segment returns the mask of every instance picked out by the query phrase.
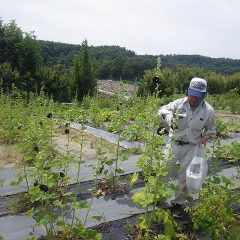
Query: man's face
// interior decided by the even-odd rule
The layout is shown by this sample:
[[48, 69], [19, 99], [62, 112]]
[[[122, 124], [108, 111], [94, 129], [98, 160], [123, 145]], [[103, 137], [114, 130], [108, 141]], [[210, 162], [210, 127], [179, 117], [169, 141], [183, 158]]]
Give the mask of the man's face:
[[191, 107], [196, 107], [201, 103], [202, 99], [202, 98], [197, 97], [193, 96], [188, 96], [188, 101]]

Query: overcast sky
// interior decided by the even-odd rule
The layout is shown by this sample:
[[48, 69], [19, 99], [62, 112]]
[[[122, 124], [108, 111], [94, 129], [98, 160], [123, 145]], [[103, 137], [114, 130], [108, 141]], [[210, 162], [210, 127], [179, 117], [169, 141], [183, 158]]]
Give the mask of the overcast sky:
[[34, 31], [38, 39], [69, 43], [80, 44], [86, 38], [89, 45], [97, 46], [104, 45], [118, 45], [134, 51], [138, 54], [149, 54], [154, 55], [165, 54], [196, 54], [213, 57], [223, 57], [227, 58], [240, 59], [240, 0], [0, 0], [0, 15], [4, 23], [8, 23], [10, 20], [15, 19], [18, 26], [25, 32]]

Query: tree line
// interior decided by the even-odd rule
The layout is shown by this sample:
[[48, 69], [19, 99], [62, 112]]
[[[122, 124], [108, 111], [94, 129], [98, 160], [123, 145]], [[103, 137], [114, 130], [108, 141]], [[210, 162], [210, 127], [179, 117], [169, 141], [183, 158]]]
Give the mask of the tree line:
[[[139, 84], [139, 95], [153, 94], [156, 84], [152, 79], [155, 75], [159, 75], [162, 83], [157, 87], [161, 87], [161, 95], [170, 95], [174, 93], [183, 93], [192, 77], [197, 76], [208, 79], [210, 93], [224, 93], [232, 89], [240, 90], [240, 60], [226, 59], [213, 59], [206, 57], [194, 55], [162, 55], [158, 56], [146, 55], [136, 55], [135, 52], [118, 46], [89, 46], [86, 39], [79, 45], [60, 43], [38, 40], [33, 32], [27, 33], [23, 32], [17, 25], [15, 21], [4, 23], [0, 18], [0, 84], [2, 92], [10, 92], [14, 85], [25, 94], [28, 99], [32, 93], [38, 93], [42, 90], [50, 97], [57, 101], [70, 101], [77, 97], [80, 102], [85, 95], [93, 96], [96, 92], [97, 83], [96, 79], [128, 80]], [[161, 68], [155, 66], [159, 57], [161, 60]]]
[[0, 85], [2, 92], [6, 93], [11, 92], [14, 85], [16, 87], [25, 94], [28, 101], [31, 94], [40, 93], [40, 91], [44, 91], [48, 96], [58, 101], [71, 101], [72, 99], [77, 97], [80, 102], [85, 95], [93, 96], [95, 94], [97, 85], [94, 63], [90, 58], [88, 52], [88, 45], [87, 40], [83, 41], [78, 52], [75, 53], [72, 57], [72, 66], [69, 68], [60, 63], [49, 64], [45, 64], [43, 55], [37, 39], [33, 32], [27, 33], [23, 32], [17, 25], [15, 21], [13, 20], [6, 24], [0, 18]]
[[[139, 76], [142, 76], [144, 70], [154, 68], [156, 65], [156, 61], [159, 56], [161, 59], [161, 63], [163, 68], [167, 67], [174, 71], [181, 68], [197, 67], [201, 68], [224, 75], [230, 75], [240, 71], [240, 60], [236, 59], [220, 58], [214, 58], [198, 55], [160, 55], [156, 56], [152, 55], [136, 55], [135, 52], [119, 46], [89, 46], [89, 56], [97, 60], [98, 68], [98, 79], [114, 79], [119, 80], [120, 78], [125, 79], [132, 79]], [[42, 51], [45, 63], [48, 64], [53, 64], [60, 63], [69, 68], [72, 64], [71, 60], [74, 54], [79, 51], [80, 45], [39, 40], [39, 45]]]

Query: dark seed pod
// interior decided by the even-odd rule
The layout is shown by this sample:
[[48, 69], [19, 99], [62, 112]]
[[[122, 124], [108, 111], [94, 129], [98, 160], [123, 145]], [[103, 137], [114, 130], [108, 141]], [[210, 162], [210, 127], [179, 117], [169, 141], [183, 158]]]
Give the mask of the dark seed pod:
[[146, 232], [146, 230], [144, 229], [142, 229], [141, 234], [141, 236], [144, 236]]
[[48, 113], [47, 116], [47, 118], [52, 118], [52, 113]]
[[44, 126], [43, 125], [42, 121], [39, 122], [40, 126]]
[[116, 199], [116, 195], [114, 195], [110, 198], [113, 200], [115, 200]]
[[47, 192], [49, 188], [47, 188], [49, 187], [43, 184], [41, 185], [39, 186], [41, 187], [39, 187], [41, 191], [46, 192]]
[[101, 175], [104, 169], [104, 165], [103, 164], [99, 170], [99, 172]]
[[34, 151], [39, 152], [39, 148], [40, 147], [36, 146], [34, 147]]
[[157, 130], [157, 134], [160, 135], [161, 135], [161, 130], [163, 130], [159, 127]]
[[64, 133], [65, 131], [65, 134], [69, 134], [70, 130], [69, 132], [69, 129], [65, 129]]
[[65, 123], [65, 127], [68, 127], [70, 124], [69, 123]]
[[38, 186], [39, 182], [38, 184], [38, 180], [35, 180], [34, 185], [35, 187]]
[[39, 240], [44, 240], [45, 238], [45, 236], [42, 236], [41, 234], [41, 236], [36, 239]]
[[119, 104], [121, 107], [123, 103], [121, 102]]
[[159, 76], [156, 76], [152, 78], [152, 81], [155, 83], [160, 84], [161, 82]]
[[118, 105], [117, 107], [117, 111], [121, 110], [120, 109]]
[[18, 130], [22, 129], [23, 126], [21, 124], [17, 127], [18, 129]]
[[59, 172], [60, 177], [63, 178], [67, 175], [66, 174], [64, 171], [60, 171], [62, 172]]

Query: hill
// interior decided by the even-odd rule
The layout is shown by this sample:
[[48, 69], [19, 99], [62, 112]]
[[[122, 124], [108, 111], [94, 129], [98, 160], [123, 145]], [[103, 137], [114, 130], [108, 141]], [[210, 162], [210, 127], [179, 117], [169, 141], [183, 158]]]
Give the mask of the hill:
[[[213, 71], [217, 73], [225, 75], [229, 75], [240, 71], [240, 60], [236, 59], [222, 58], [213, 58], [205, 56], [197, 55], [160, 55], [163, 67], [167, 67], [173, 70], [182, 67], [198, 67], [203, 68], [207, 70]], [[138, 55], [133, 51], [125, 49], [127, 48], [116, 46], [89, 46], [89, 52], [90, 56], [96, 59], [98, 63], [102, 64], [105, 63], [109, 68], [109, 63], [114, 64], [114, 61], [124, 61], [131, 61], [134, 68], [139, 62], [140, 68], [145, 69], [156, 67], [156, 58], [159, 56], [153, 55]], [[80, 45], [69, 44], [65, 43], [55, 42], [39, 40], [39, 44], [44, 58], [45, 63], [52, 64], [63, 64], [67, 67], [71, 67], [72, 63], [73, 56], [80, 51]], [[103, 76], [104, 79], [110, 76]]]

